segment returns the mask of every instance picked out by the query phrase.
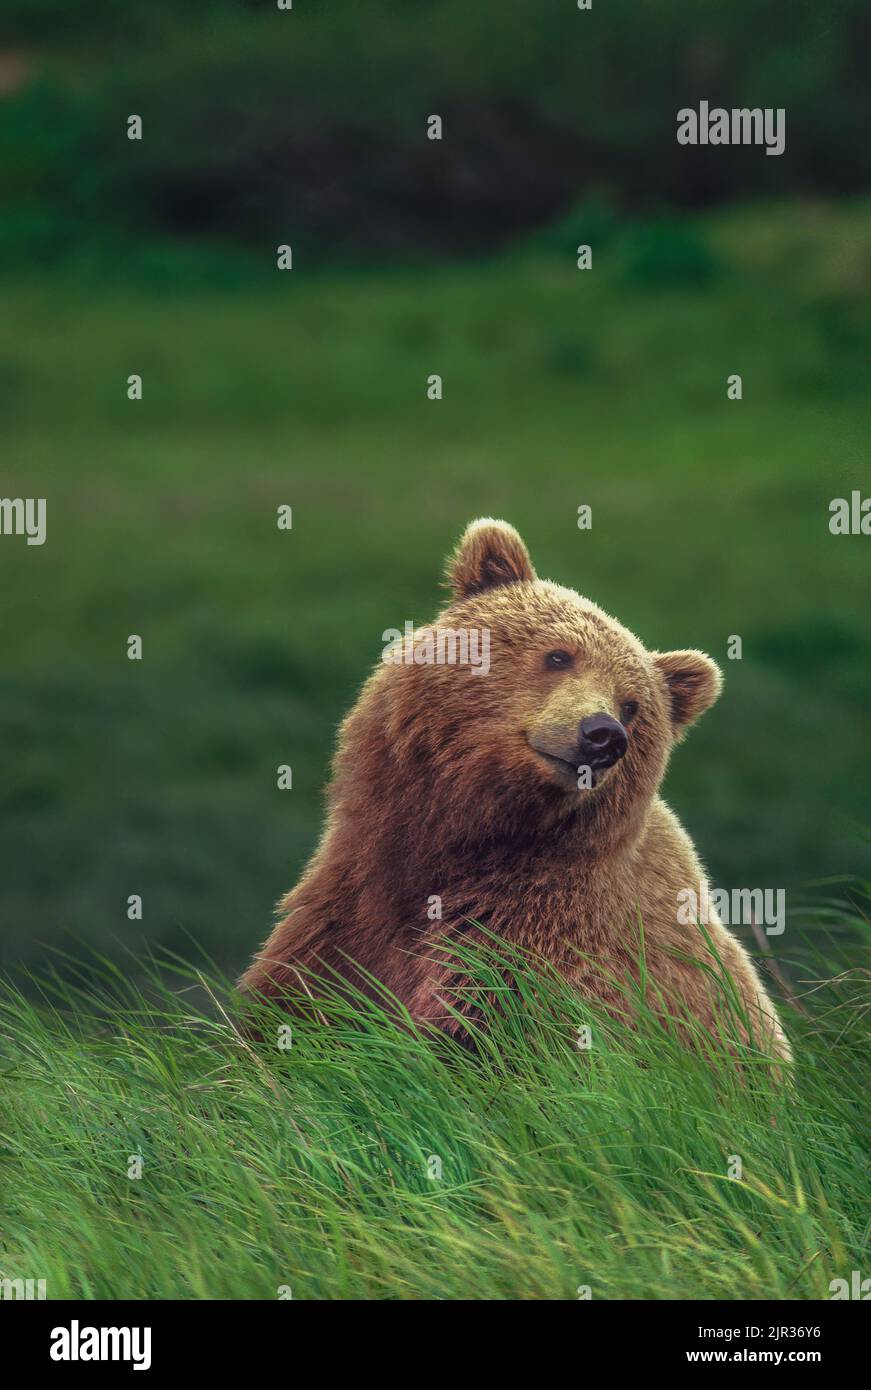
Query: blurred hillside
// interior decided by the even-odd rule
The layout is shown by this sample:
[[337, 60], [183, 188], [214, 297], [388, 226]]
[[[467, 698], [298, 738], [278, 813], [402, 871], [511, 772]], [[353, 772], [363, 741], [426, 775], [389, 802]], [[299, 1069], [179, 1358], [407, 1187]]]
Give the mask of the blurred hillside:
[[[5, 536], [0, 547], [0, 713], [8, 754], [0, 792], [0, 966], [37, 965], [47, 943], [186, 947], [192, 935], [230, 969], [241, 967], [316, 842], [335, 727], [380, 651], [383, 628], [430, 618], [442, 600], [442, 557], [472, 516], [501, 514], [522, 530], [540, 573], [579, 587], [656, 647], [702, 646], [725, 666], [725, 696], [676, 755], [666, 787], [720, 886], [784, 886], [795, 909], [814, 880], [867, 871], [867, 673], [871, 649], [866, 538], [829, 534], [829, 500], [868, 487], [871, 207], [855, 192], [869, 187], [869, 9], [857, 0], [820, 5], [614, 1], [583, 14], [568, 0], [298, 3], [289, 15], [270, 4], [0, 0], [0, 182], [2, 495], [47, 498], [49, 542], [37, 549]], [[787, 151], [682, 149], [675, 141], [676, 108], [702, 100], [787, 107]], [[293, 242], [294, 272], [275, 271], [275, 246]], [[445, 140], [425, 140], [429, 113], [444, 116]], [[128, 634], [143, 635], [144, 661], [126, 660]], [[276, 790], [275, 768], [293, 765], [293, 792]], [[278, 505], [293, 505], [294, 531], [276, 530]], [[143, 895], [144, 922], [127, 921], [129, 894]], [[144, 141], [126, 140], [129, 114], [143, 115]], [[429, 373], [443, 375], [444, 400], [426, 400]], [[576, 269], [578, 242], [593, 246], [593, 270]], [[127, 375], [143, 375], [143, 401], [127, 400]], [[742, 374], [744, 399], [727, 401], [726, 377]], [[580, 503], [593, 506], [593, 531], [575, 526]], [[743, 660], [725, 658], [731, 634], [744, 640]]]
[[[816, 877], [859, 872], [868, 862], [854, 829], [867, 820], [867, 675], [871, 646], [865, 537], [831, 537], [827, 503], [867, 480], [870, 209], [770, 207], [624, 227], [583, 274], [555, 240], [478, 266], [269, 277], [251, 284], [184, 285], [184, 256], [165, 283], [143, 262], [124, 291], [39, 278], [5, 287], [0, 349], [6, 492], [48, 497], [49, 543], [34, 549], [7, 538], [0, 549], [0, 582], [6, 595], [0, 715], [9, 752], [2, 788], [1, 962], [36, 963], [47, 940], [187, 946], [190, 934], [232, 969], [240, 966], [316, 842], [334, 729], [380, 651], [383, 628], [428, 619], [441, 603], [442, 558], [471, 516], [501, 514], [521, 528], [541, 573], [580, 588], [655, 646], [707, 648], [725, 667], [725, 694], [676, 754], [665, 791], [691, 829], [720, 886], [786, 886], [793, 909]], [[436, 367], [445, 379], [444, 401], [426, 400], [425, 376]], [[131, 405], [124, 389], [129, 370], [144, 374], [144, 400]], [[125, 900], [133, 891], [145, 897], [144, 922], [127, 922]], [[725, 377], [740, 367], [745, 399], [727, 401]], [[127, 634], [143, 635], [144, 661], [126, 660]], [[293, 532], [276, 530], [276, 506], [294, 506]], [[275, 768], [293, 765], [294, 791], [276, 790]], [[593, 531], [577, 531], [579, 503], [593, 505]], [[743, 637], [743, 661], [726, 660], [730, 635]]]

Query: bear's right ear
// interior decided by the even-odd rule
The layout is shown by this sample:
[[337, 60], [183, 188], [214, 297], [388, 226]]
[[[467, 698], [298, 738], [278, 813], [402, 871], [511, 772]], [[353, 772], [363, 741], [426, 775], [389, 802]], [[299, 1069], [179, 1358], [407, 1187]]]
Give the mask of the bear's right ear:
[[704, 653], [694, 650], [680, 650], [662, 653], [652, 652], [653, 661], [664, 680], [669, 700], [672, 725], [678, 738], [716, 701], [722, 688], [722, 674], [716, 663]]
[[448, 564], [447, 576], [457, 598], [470, 597], [492, 587], [536, 579], [527, 549], [517, 531], [507, 523], [489, 518], [481, 518], [469, 524]]

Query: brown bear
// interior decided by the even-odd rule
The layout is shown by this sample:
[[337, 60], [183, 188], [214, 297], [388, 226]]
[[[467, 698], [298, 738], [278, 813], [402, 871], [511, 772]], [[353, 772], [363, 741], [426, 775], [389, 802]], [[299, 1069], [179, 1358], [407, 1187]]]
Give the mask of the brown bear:
[[[713, 660], [698, 651], [651, 652], [630, 632], [577, 592], [537, 578], [519, 533], [505, 523], [484, 518], [469, 525], [448, 565], [453, 597], [431, 628], [393, 639], [340, 730], [324, 833], [299, 883], [278, 905], [282, 918], [240, 982], [246, 992], [287, 1001], [311, 993], [313, 976], [351, 981], [366, 994], [379, 993], [369, 976], [385, 985], [418, 1023], [462, 1034], [455, 1012], [470, 1017], [476, 1012], [443, 945], [484, 934], [552, 963], [580, 992], [626, 1016], [625, 980], [639, 980], [639, 923], [643, 923], [646, 974], [664, 1019], [688, 1018], [722, 1036], [721, 1007], [705, 933], [677, 906], [688, 888], [698, 893], [706, 876], [686, 831], [658, 794], [672, 747], [718, 696], [722, 677]], [[704, 929], [733, 980], [755, 1038], [776, 1056], [788, 1057], [788, 1043], [747, 953], [712, 913]]]

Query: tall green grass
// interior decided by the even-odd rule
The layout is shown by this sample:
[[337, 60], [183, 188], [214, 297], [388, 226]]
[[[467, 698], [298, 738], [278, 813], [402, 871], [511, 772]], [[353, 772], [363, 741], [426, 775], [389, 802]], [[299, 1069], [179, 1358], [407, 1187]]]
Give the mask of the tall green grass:
[[[637, 1030], [628, 1034], [541, 970], [511, 962], [515, 990], [500, 990], [503, 963], [488, 948], [468, 967], [483, 990], [486, 1028], [472, 1052], [395, 1025], [384, 1006], [327, 994], [309, 1018], [293, 1019], [290, 1046], [277, 1044], [286, 1014], [265, 1014], [256, 1044], [239, 1028], [237, 996], [187, 966], [133, 972], [108, 963], [44, 980], [36, 998], [8, 988], [0, 1003], [2, 1072], [0, 1277], [46, 1278], [49, 1298], [266, 1298], [365, 1299], [575, 1299], [586, 1286], [595, 1299], [816, 1299], [829, 1297], [829, 1281], [867, 1266], [869, 1054], [864, 1026], [866, 976], [855, 966], [822, 983], [801, 985], [810, 1007], [785, 1011], [797, 1056], [791, 1080], [780, 1082], [762, 1056], [707, 1056], [685, 1049], [643, 1010]], [[581, 1024], [591, 1026], [592, 1048], [576, 1046]], [[729, 1176], [736, 1155], [744, 1166], [741, 1181]]]

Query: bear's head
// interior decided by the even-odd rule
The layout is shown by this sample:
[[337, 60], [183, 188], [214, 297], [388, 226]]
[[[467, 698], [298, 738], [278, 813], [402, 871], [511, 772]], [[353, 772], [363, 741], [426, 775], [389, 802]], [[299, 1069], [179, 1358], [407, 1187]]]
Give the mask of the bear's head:
[[[538, 578], [519, 534], [505, 522], [482, 518], [468, 526], [447, 566], [453, 598], [432, 625], [385, 651], [383, 668], [376, 674], [368, 718], [376, 722], [383, 758], [379, 773], [403, 797], [403, 814], [429, 825], [434, 835], [445, 828], [469, 843], [584, 821], [601, 847], [632, 830], [662, 781], [671, 747], [719, 694], [722, 675], [713, 660], [698, 651], [649, 652], [633, 634], [578, 592]], [[372, 748], [373, 722], [350, 756]], [[356, 724], [352, 715], [346, 732], [353, 736]]]

